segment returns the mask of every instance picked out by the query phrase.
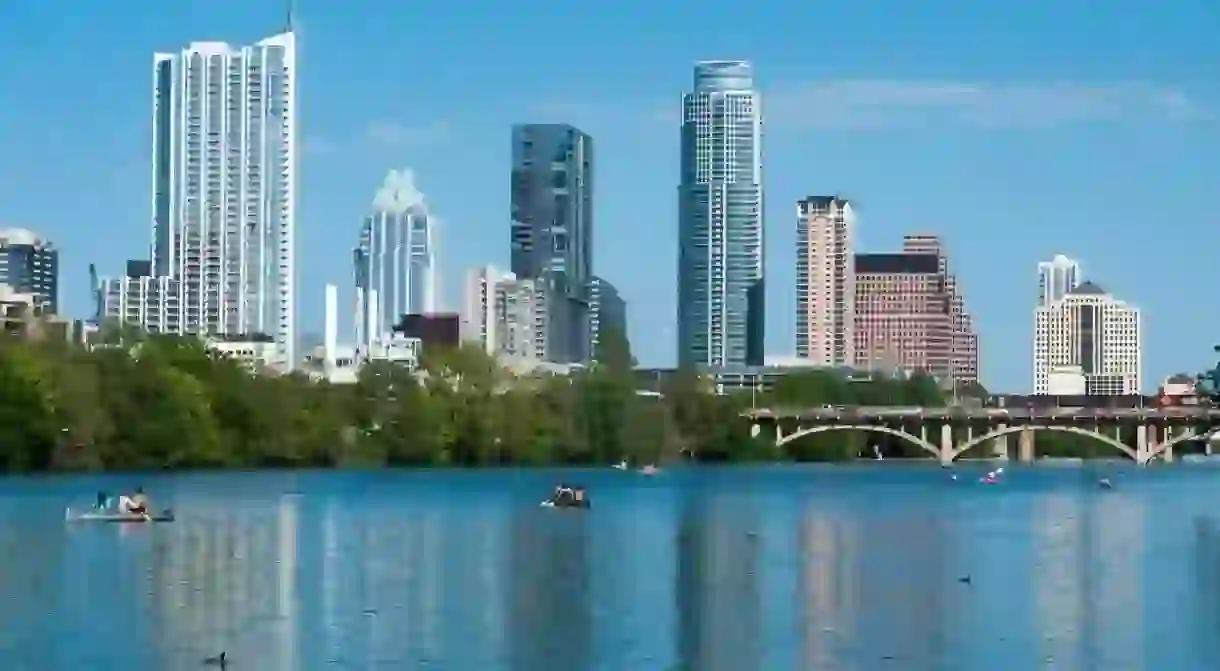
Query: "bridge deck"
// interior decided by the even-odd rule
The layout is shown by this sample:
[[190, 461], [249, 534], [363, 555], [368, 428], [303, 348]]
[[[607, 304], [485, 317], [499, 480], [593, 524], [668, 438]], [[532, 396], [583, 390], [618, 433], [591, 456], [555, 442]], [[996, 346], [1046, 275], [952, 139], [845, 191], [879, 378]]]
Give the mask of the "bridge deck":
[[1181, 421], [1220, 421], [1220, 408], [1185, 407], [1157, 408], [961, 408], [877, 407], [855, 406], [839, 406], [807, 409], [787, 408], [762, 408], [745, 411], [744, 416], [757, 420], [772, 419], [796, 419], [808, 421], [863, 420], [889, 421], [935, 419], [988, 420], [993, 422], [1043, 420], [1080, 421], [1105, 420], [1151, 421], [1158, 420]]

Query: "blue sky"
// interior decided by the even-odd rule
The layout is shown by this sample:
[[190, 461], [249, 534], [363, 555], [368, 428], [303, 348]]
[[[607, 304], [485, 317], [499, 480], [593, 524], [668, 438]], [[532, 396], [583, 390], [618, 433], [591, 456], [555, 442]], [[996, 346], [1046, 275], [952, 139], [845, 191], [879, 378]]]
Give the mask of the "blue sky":
[[[936, 232], [944, 237], [981, 335], [983, 382], [993, 389], [1028, 390], [1036, 263], [1061, 252], [1082, 260], [1087, 277], [1144, 310], [1146, 380], [1211, 364], [1211, 345], [1220, 341], [1220, 316], [1210, 298], [1215, 244], [1220, 236], [1220, 123], [1220, 6], [1212, 0], [1168, 0], [1152, 5], [1132, 0], [1036, 0], [1003, 4], [973, 0], [653, 3], [450, 2], [434, 3], [299, 0], [302, 172], [298, 234], [300, 329], [320, 334], [324, 283], [350, 287], [350, 249], [375, 190], [390, 168], [410, 168], [442, 222], [443, 302], [457, 310], [463, 271], [485, 262], [508, 265], [509, 126], [515, 122], [570, 122], [593, 135], [597, 143], [595, 271], [616, 283], [629, 302], [632, 341], [641, 364], [672, 363], [675, 290], [678, 108], [695, 60], [745, 58], [754, 61], [766, 112], [768, 352], [785, 355], [793, 348], [794, 202], [805, 195], [839, 193], [855, 201], [859, 215], [857, 251], [894, 250], [905, 232]], [[146, 256], [150, 217], [149, 116], [152, 54], [199, 40], [250, 42], [280, 29], [286, 11], [272, 2], [181, 0], [171, 3], [11, 0], [0, 5], [0, 223], [41, 231], [61, 246], [63, 303], [74, 316], [89, 315], [88, 263], [117, 275], [125, 258]]]

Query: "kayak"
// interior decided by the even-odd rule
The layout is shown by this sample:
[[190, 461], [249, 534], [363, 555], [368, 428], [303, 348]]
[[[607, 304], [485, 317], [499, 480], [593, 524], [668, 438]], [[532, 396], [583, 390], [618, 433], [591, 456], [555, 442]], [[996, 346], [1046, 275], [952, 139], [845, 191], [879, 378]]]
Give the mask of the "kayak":
[[73, 514], [70, 508], [65, 511], [65, 521], [86, 521], [120, 523], [163, 522], [173, 522], [175, 518], [171, 509], [145, 516], [141, 515], [113, 512], [88, 512]]

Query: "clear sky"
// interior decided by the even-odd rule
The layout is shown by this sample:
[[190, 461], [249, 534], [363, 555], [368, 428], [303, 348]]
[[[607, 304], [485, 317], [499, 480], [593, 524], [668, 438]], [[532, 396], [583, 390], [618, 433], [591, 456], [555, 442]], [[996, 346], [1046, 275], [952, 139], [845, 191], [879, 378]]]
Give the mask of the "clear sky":
[[[769, 353], [788, 354], [793, 350], [795, 201], [805, 195], [838, 193], [854, 201], [860, 217], [856, 251], [894, 250], [905, 232], [942, 234], [980, 332], [983, 382], [993, 390], [1028, 390], [1037, 263], [1061, 252], [1082, 260], [1086, 277], [1143, 309], [1146, 387], [1169, 373], [1210, 365], [1212, 343], [1220, 343], [1220, 313], [1215, 296], [1220, 186], [1220, 5], [1213, 0], [1035, 0], [1007, 3], [960, 0], [685, 2], [420, 2], [299, 0], [302, 163], [298, 228], [300, 333], [321, 333], [323, 285], [332, 281], [350, 296], [350, 251], [374, 193], [389, 168], [410, 168], [442, 222], [443, 307], [457, 310], [464, 270], [485, 263], [508, 266], [510, 125], [515, 122], [570, 122], [596, 138], [595, 271], [618, 285], [629, 304], [632, 342], [642, 365], [673, 363], [679, 105], [697, 59], [753, 60], [764, 99]], [[62, 301], [73, 317], [90, 316], [87, 264], [117, 275], [127, 257], [146, 257], [150, 231], [151, 54], [204, 40], [250, 42], [282, 29], [286, 7], [269, 1], [10, 0], [0, 4], [0, 224], [34, 228], [60, 245]]]

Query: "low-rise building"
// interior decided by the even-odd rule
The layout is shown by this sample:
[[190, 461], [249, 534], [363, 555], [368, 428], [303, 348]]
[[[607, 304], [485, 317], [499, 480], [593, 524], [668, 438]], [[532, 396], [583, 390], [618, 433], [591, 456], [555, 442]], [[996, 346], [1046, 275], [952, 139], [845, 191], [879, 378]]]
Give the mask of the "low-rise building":
[[273, 338], [269, 336], [260, 334], [254, 334], [248, 337], [209, 337], [205, 339], [205, 345], [209, 351], [231, 358], [241, 363], [254, 372], [278, 372], [277, 359], [277, 349]]

